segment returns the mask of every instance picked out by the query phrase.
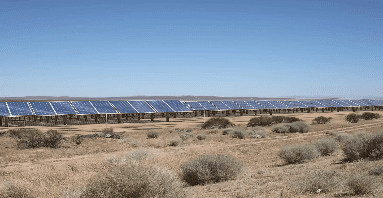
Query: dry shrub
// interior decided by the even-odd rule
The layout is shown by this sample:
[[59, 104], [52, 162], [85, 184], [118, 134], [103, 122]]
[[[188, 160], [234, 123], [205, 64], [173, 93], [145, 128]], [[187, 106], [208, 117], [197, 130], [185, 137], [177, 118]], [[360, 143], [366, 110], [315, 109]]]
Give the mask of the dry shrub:
[[339, 133], [337, 134], [336, 135], [335, 140], [336, 140], [341, 143], [344, 144], [344, 142], [353, 137], [352, 136], [352, 135], [345, 133]]
[[352, 175], [347, 181], [346, 183], [350, 190], [356, 195], [361, 195], [368, 194], [372, 192], [377, 181], [376, 180], [373, 176], [363, 175]]
[[358, 122], [360, 118], [357, 114], [353, 113], [348, 114], [345, 118], [346, 121], [353, 123], [357, 123]]
[[185, 132], [181, 132], [180, 134], [180, 138], [184, 141], [186, 141], [188, 139], [193, 137], [193, 134]]
[[234, 126], [234, 124], [229, 121], [229, 120], [225, 118], [220, 118], [221, 117], [217, 118], [212, 118], [210, 119], [202, 125], [202, 129], [207, 129], [220, 128], [218, 129]]
[[254, 127], [250, 128], [250, 131], [248, 133], [249, 136], [253, 138], [259, 136], [262, 138], [266, 138], [267, 137], [267, 133], [264, 128], [265, 127], [261, 127], [257, 126], [258, 127]]
[[5, 188], [4, 189], [0, 191], [0, 198], [33, 198], [33, 197], [30, 192], [30, 190], [23, 187], [18, 186], [12, 183], [6, 182], [4, 185]]
[[246, 133], [244, 131], [240, 130], [235, 130], [231, 133], [233, 133], [232, 136], [232, 138], [244, 139], [246, 137]]
[[273, 132], [278, 133], [288, 133], [290, 132], [290, 128], [283, 125], [275, 125], [277, 126], [273, 126], [271, 129]]
[[234, 158], [229, 155], [201, 155], [195, 159], [188, 162], [183, 166], [183, 180], [192, 186], [197, 185], [203, 185], [214, 182], [213, 183], [225, 181], [235, 179], [242, 169], [243, 167], [243, 163], [238, 161]]
[[339, 183], [336, 179], [336, 176], [339, 174], [335, 171], [315, 171], [309, 175], [303, 180], [298, 182], [298, 187], [300, 191], [300, 192], [319, 193], [327, 193], [331, 191], [339, 185]]
[[322, 156], [326, 156], [332, 154], [338, 147], [338, 142], [335, 140], [331, 138], [321, 138], [323, 139], [316, 140], [313, 144], [321, 154]]
[[33, 148], [47, 147], [50, 148], [59, 148], [60, 146], [61, 140], [63, 139], [62, 135], [55, 130], [50, 130], [46, 132], [48, 133], [43, 133], [39, 130], [30, 130], [26, 132], [22, 131], [22, 134], [18, 134], [21, 139], [18, 139], [18, 143], [17, 144], [18, 148], [26, 149]]
[[282, 123], [284, 121], [285, 117], [286, 116], [271, 116], [272, 123], [277, 123], [275, 124]]
[[133, 147], [137, 147], [141, 144], [140, 143], [137, 139], [133, 138], [125, 138], [118, 141], [122, 142], [120, 143], [124, 143], [128, 144]]
[[381, 132], [371, 133], [361, 133], [357, 134], [352, 137], [345, 140], [344, 143], [344, 147], [342, 148], [347, 160], [352, 160], [350, 161], [361, 159], [370, 159], [375, 160], [382, 159], [383, 157], [383, 131], [379, 131]]
[[285, 162], [289, 164], [300, 163], [305, 162], [303, 161], [314, 159], [320, 156], [320, 154], [318, 150], [312, 145], [292, 145], [290, 146], [286, 146], [282, 148], [279, 152], [279, 157], [280, 157], [285, 160]]
[[376, 119], [380, 118], [380, 115], [378, 113], [364, 112], [361, 116], [362, 119], [367, 120]]
[[302, 121], [301, 119], [294, 117], [284, 117], [284, 118], [283, 122], [287, 123], [291, 123], [295, 122]]
[[383, 175], [383, 167], [375, 167], [370, 170], [369, 171], [369, 175], [373, 175], [378, 176]]
[[320, 116], [315, 118], [311, 121], [314, 123], [321, 124], [325, 124], [329, 122], [332, 118], [331, 117], [327, 117], [329, 118], [322, 116]]
[[148, 131], [147, 133], [147, 137], [150, 138], [158, 138], [159, 137], [159, 133], [154, 131]]
[[154, 168], [149, 168], [139, 165], [130, 163], [125, 165], [118, 166], [113, 170], [111, 174], [102, 175], [98, 175], [90, 180], [90, 182], [80, 197], [85, 198], [101, 197], [110, 198], [137, 197], [185, 197], [181, 190], [181, 183], [178, 181], [176, 176], [169, 170], [162, 170]]
[[248, 127], [263, 126], [270, 126], [273, 122], [272, 118], [267, 116], [259, 116], [261, 117], [257, 117], [250, 119], [247, 125]]
[[179, 146], [181, 144], [181, 140], [179, 139], [173, 139], [175, 140], [171, 140], [169, 144], [169, 146]]
[[311, 129], [309, 125], [304, 122], [299, 122], [301, 121], [297, 122], [296, 122], [289, 124], [290, 126], [290, 132], [295, 132], [306, 133], [310, 131]]
[[229, 135], [232, 129], [226, 129], [222, 131], [222, 135]]
[[104, 129], [103, 129], [102, 133], [102, 137], [110, 138], [115, 139], [119, 139], [123, 138], [123, 137], [122, 133], [117, 133], [113, 132], [113, 128], [106, 128]]
[[204, 140], [208, 137], [204, 134], [199, 134], [198, 136], [197, 134], [197, 139], [200, 140]]

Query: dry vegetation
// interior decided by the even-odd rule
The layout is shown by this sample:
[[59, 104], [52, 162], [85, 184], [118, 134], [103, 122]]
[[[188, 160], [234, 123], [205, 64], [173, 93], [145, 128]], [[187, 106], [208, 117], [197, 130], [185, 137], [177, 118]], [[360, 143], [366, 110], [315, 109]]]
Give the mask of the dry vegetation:
[[73, 126], [61, 126], [49, 128], [39, 127], [12, 129], [0, 128], [0, 197], [242, 197], [378, 197], [383, 194], [383, 126], [374, 123], [381, 123], [379, 114], [364, 113], [352, 114], [341, 112], [331, 113], [302, 113], [280, 116], [246, 116], [208, 119], [203, 125], [203, 118], [174, 119], [169, 122], [116, 124], [111, 128], [103, 129], [103, 125]]

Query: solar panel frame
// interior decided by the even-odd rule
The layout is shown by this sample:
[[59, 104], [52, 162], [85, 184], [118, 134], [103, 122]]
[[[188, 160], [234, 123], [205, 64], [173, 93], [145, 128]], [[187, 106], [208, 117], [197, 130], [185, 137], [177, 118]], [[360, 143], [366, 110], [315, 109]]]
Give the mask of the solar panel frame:
[[206, 110], [205, 107], [203, 107], [200, 103], [196, 102], [187, 101], [189, 102], [185, 102], [189, 105], [190, 105], [193, 110]]
[[270, 103], [268, 102], [270, 101], [254, 101], [260, 104], [262, 106], [267, 109], [277, 109], [277, 107], [276, 107]]
[[158, 112], [175, 112], [172, 108], [167, 105], [164, 101], [160, 100], [147, 100], [148, 103]]
[[287, 109], [288, 107], [282, 103], [278, 101], [267, 101], [275, 107], [279, 109]]
[[253, 109], [265, 109], [265, 107], [264, 107], [255, 101], [246, 101], [247, 103], [253, 107]]
[[0, 102], [0, 116], [9, 116], [11, 115], [7, 106], [6, 102]]
[[176, 100], [163, 100], [166, 104], [170, 106], [175, 112], [190, 112], [191, 110], [187, 104], [180, 102], [182, 101]]
[[57, 115], [74, 115], [78, 113], [74, 110], [74, 109], [70, 102], [66, 101], [61, 101], [57, 102], [48, 102], [51, 104]]
[[288, 101], [295, 106], [293, 107], [296, 108], [309, 108], [309, 104], [306, 104], [299, 101]]
[[218, 108], [213, 105], [208, 101], [200, 101], [197, 103], [199, 103], [204, 107], [205, 107], [206, 110], [218, 110]]
[[8, 107], [11, 112], [12, 116], [27, 115], [34, 115], [30, 108], [28, 104], [28, 102], [7, 102]]
[[126, 101], [110, 101], [111, 104], [117, 109], [119, 113], [138, 113], [133, 107], [133, 106]]
[[230, 108], [230, 109], [235, 110], [241, 109], [241, 107], [240, 107], [233, 101], [223, 101], [221, 102]]
[[215, 106], [220, 110], [229, 110], [231, 109], [227, 106], [221, 101], [210, 101], [210, 103], [211, 103]]
[[91, 101], [71, 101], [72, 105], [75, 107], [79, 114], [87, 115], [92, 114], [100, 114], [97, 111], [90, 102]]
[[32, 107], [33, 110], [35, 115], [56, 115], [55, 111], [54, 110], [50, 104], [49, 102], [29, 102]]
[[89, 101], [99, 114], [114, 114], [118, 113], [108, 101]]
[[254, 109], [254, 107], [253, 107], [245, 101], [235, 101], [236, 104], [242, 109]]
[[137, 100], [133, 101], [128, 101], [129, 104], [135, 108], [138, 112], [139, 113], [155, 113], [156, 111], [145, 101], [140, 101]]

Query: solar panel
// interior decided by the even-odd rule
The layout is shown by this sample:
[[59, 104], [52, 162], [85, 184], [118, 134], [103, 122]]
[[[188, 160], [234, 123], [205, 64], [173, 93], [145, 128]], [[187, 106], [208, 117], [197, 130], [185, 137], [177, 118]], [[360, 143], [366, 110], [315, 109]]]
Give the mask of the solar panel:
[[190, 101], [186, 102], [187, 104], [191, 106], [194, 110], [205, 110], [205, 109], [200, 103], [196, 102], [188, 102]]
[[336, 107], [345, 107], [343, 105], [333, 100], [326, 100], [326, 102]]
[[317, 102], [318, 102], [325, 106], [326, 107], [333, 107], [335, 106], [331, 104], [327, 101], [329, 100], [317, 100]]
[[27, 102], [7, 102], [7, 103], [12, 115], [14, 116], [21, 115], [33, 115], [33, 114]]
[[[311, 106], [309, 105], [311, 104], [304, 103], [301, 101], [289, 101], [293, 106], [293, 108], [307, 108]], [[314, 105], [310, 105], [312, 106], [314, 106]]]
[[146, 101], [129, 101], [127, 102], [131, 104], [131, 106], [133, 106], [138, 112], [139, 113], [155, 113], [155, 112], [149, 105]]
[[100, 114], [113, 113], [117, 113], [115, 109], [112, 107], [108, 101], [90, 101], [90, 102], [93, 106]]
[[352, 105], [351, 106], [348, 102], [347, 104], [344, 100], [333, 100], [344, 107], [351, 107]]
[[253, 107], [253, 109], [264, 109], [264, 107], [259, 104], [255, 101], [246, 101], [247, 103]]
[[268, 102], [270, 101], [255, 101], [267, 109], [277, 108], [274, 106], [270, 103]]
[[278, 101], [267, 101], [274, 106], [279, 109], [283, 109], [288, 108], [287, 106]]
[[36, 116], [37, 115], [56, 115], [56, 114], [53, 109], [49, 102], [30, 102], [31, 105]]
[[210, 101], [210, 103], [211, 103], [219, 109], [222, 110], [228, 110], [231, 108], [227, 107], [224, 103], [221, 102], [223, 101]]
[[160, 100], [151, 100], [147, 101], [153, 108], [157, 110], [157, 112], [174, 112], [174, 110], [169, 107], [164, 101]]
[[237, 109], [241, 109], [241, 107], [240, 107], [235, 103], [232, 101], [222, 101], [222, 103], [223, 103], [231, 109], [236, 110]]
[[164, 102], [170, 106], [174, 111], [179, 112], [187, 112], [189, 111], [190, 113], [191, 109], [188, 106], [187, 104], [180, 102], [182, 101], [176, 100], [164, 100]]
[[297, 108], [296, 105], [293, 104], [289, 101], [277, 101], [285, 105], [286, 106], [288, 107], [286, 108]]
[[[300, 103], [308, 107], [312, 108], [313, 107], [317, 107], [309, 101], [296, 101], [294, 102], [295, 101], [290, 101], [293, 102], [297, 105], [299, 105], [297, 104]], [[298, 103], [295, 103], [295, 102], [299, 102]]]
[[218, 110], [217, 107], [213, 106], [209, 101], [202, 101], [198, 102], [204, 107], [207, 109], [205, 110]]
[[126, 101], [110, 101], [110, 103], [112, 103], [114, 107], [118, 108], [116, 109], [121, 113], [137, 113], [137, 111]]
[[89, 101], [74, 102], [72, 101], [73, 106], [76, 108], [79, 114], [98, 114], [98, 112], [96, 110]]
[[235, 101], [235, 103], [239, 105], [242, 109], [253, 109], [255, 108], [250, 105], [245, 101]]
[[317, 107], [324, 107], [328, 107], [328, 105], [326, 106], [326, 105], [319, 102], [315, 100], [313, 100], [309, 101], [309, 102]]
[[70, 103], [66, 101], [64, 102], [50, 102], [50, 104], [51, 104], [58, 115], [64, 115], [73, 114], [77, 114]]
[[8, 108], [6, 104], [6, 102], [0, 102], [0, 116], [10, 116], [10, 114]]
[[349, 100], [352, 102], [355, 104], [357, 105], [355, 106], [370, 106], [361, 100]]
[[377, 100], [373, 100], [366, 99], [362, 100], [370, 106], [379, 106], [380, 104], [381, 103]]

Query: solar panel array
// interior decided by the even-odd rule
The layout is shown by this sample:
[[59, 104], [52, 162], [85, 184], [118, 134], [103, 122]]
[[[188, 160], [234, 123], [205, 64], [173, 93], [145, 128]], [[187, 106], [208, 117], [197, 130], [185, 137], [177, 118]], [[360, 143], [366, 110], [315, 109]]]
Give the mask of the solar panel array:
[[33, 115], [33, 114], [27, 102], [7, 102], [10, 111], [13, 116], [22, 115]]
[[90, 101], [90, 102], [93, 106], [100, 114], [113, 113], [117, 113], [117, 112], [111, 105], [108, 101]]
[[35, 115], [56, 115], [56, 114], [49, 102], [30, 102], [31, 105]]
[[187, 104], [180, 102], [182, 101], [176, 100], [164, 100], [164, 102], [170, 106], [174, 111], [179, 112], [184, 112], [191, 111], [191, 109], [189, 108]]
[[8, 108], [6, 104], [6, 102], [0, 102], [0, 116], [10, 116], [10, 114]]
[[150, 105], [145, 102], [147, 101], [128, 101], [138, 112], [139, 113], [155, 113], [155, 112], [152, 108], [152, 107], [148, 106]]
[[222, 110], [228, 110], [231, 108], [227, 107], [224, 103], [221, 102], [223, 101], [210, 101], [211, 103], [219, 109]]
[[126, 101], [110, 101], [111, 104], [121, 113], [137, 113], [137, 111]]
[[0, 116], [37, 115], [51, 115], [82, 114], [94, 114], [117, 113], [146, 113], [165, 112], [189, 112], [192, 110], [218, 110], [241, 109], [271, 109], [321, 107], [344, 107], [367, 106], [383, 106], [383, 100], [378, 100], [364, 99], [362, 100], [312, 100], [290, 101], [210, 101], [188, 102], [182, 102], [178, 100], [161, 100], [139, 101], [80, 101], [82, 102], [74, 101], [71, 103], [66, 101], [62, 102], [0, 102]]
[[155, 109], [156, 109], [157, 112], [174, 112], [174, 110], [169, 107], [164, 101], [160, 100], [149, 100], [151, 101], [146, 101]]
[[98, 114], [98, 113], [95, 108], [94, 108], [90, 102], [91, 101], [82, 101], [80, 102], [72, 102], [73, 105], [77, 110], [79, 114]]
[[187, 104], [191, 106], [192, 109], [197, 110], [206, 110], [200, 103], [196, 102], [187, 102]]
[[53, 107], [56, 112], [57, 115], [64, 115], [73, 114], [77, 114], [75, 110], [73, 109], [72, 105], [68, 102], [50, 102], [50, 103]]

